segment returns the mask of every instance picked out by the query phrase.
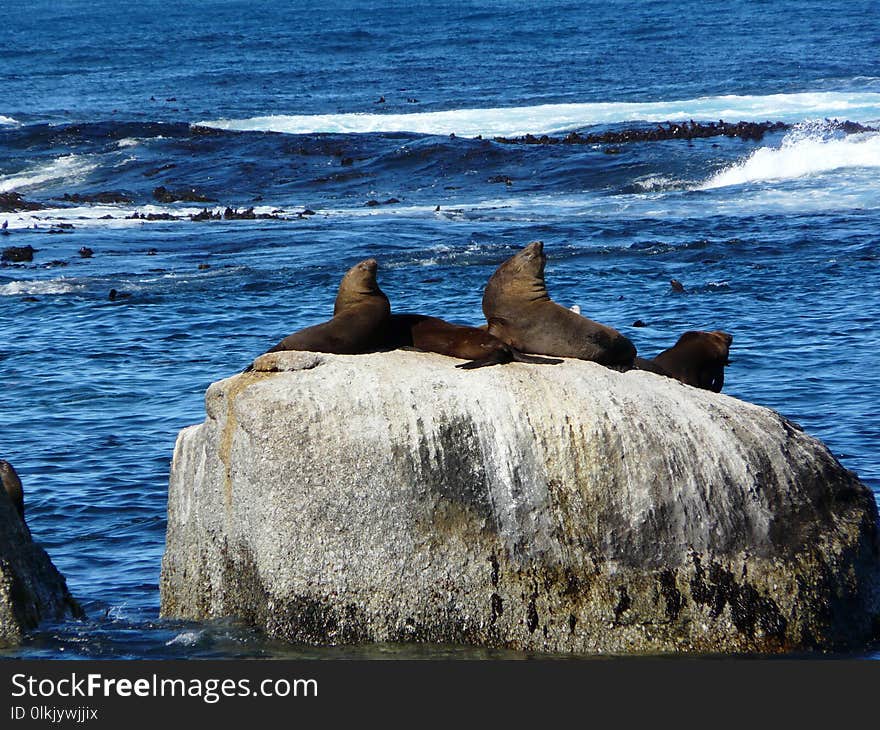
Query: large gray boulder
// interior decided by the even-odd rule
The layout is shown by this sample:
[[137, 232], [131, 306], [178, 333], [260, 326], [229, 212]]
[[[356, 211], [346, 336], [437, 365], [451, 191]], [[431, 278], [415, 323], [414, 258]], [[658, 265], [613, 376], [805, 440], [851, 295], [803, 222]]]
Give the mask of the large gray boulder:
[[355, 356], [284, 352], [259, 357], [254, 370], [215, 383], [206, 391], [207, 420], [180, 433], [171, 470], [166, 548], [161, 579], [162, 615], [200, 619], [234, 615], [290, 642], [453, 642], [552, 652], [777, 652], [862, 646], [873, 635], [879, 613], [877, 509], [872, 494], [817, 441], [773, 411], [642, 371], [619, 373], [589, 362], [569, 360], [558, 366], [514, 364], [461, 372], [445, 356], [399, 351]]
[[19, 644], [25, 633], [34, 628], [44, 620], [59, 620], [67, 616], [82, 616], [82, 610], [69, 592], [64, 578], [54, 566], [46, 552], [32, 540], [31, 535], [5, 491], [0, 488], [0, 647], [7, 647]]

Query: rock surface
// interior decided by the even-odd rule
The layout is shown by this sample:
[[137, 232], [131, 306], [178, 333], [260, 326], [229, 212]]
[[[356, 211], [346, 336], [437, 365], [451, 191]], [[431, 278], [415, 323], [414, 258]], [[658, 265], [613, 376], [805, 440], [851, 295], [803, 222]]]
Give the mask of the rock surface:
[[162, 615], [193, 618], [237, 616], [282, 639], [313, 643], [412, 641], [467, 643], [551, 652], [775, 652], [862, 646], [875, 634], [879, 612], [877, 510], [872, 494], [817, 441], [771, 410], [641, 371], [619, 373], [588, 362], [569, 360], [558, 366], [511, 364], [465, 372], [452, 367], [458, 361], [434, 354], [399, 351], [354, 357], [285, 351], [259, 357], [252, 371], [212, 384], [206, 394], [207, 420], [179, 434], [170, 479], [167, 540], [161, 579]]
[[52, 563], [46, 552], [33, 541], [27, 528], [20, 518], [14, 506], [5, 493], [0, 490], [0, 647], [14, 646], [20, 642], [25, 632], [36, 627], [42, 620], [59, 620], [68, 615], [82, 616], [82, 610], [68, 591], [65, 580]]

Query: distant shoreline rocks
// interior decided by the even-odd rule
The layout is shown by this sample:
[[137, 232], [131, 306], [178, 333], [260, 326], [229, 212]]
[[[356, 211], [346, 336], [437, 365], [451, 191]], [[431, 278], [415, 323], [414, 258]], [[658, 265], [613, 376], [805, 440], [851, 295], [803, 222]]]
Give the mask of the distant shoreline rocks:
[[[530, 134], [514, 137], [495, 137], [493, 141], [504, 144], [547, 145], [565, 144], [569, 145], [586, 144], [617, 144], [629, 142], [647, 142], [677, 139], [690, 140], [722, 136], [750, 141], [760, 141], [766, 134], [770, 133], [790, 130], [793, 125], [778, 121], [728, 123], [721, 120], [717, 122], [696, 122], [692, 120], [681, 123], [668, 122], [648, 127], [637, 127], [619, 131], [609, 131], [598, 134], [581, 134], [574, 131], [563, 137], [544, 135], [537, 136]], [[875, 128], [848, 121], [840, 122], [828, 119], [830, 127], [848, 134], [880, 131]]]

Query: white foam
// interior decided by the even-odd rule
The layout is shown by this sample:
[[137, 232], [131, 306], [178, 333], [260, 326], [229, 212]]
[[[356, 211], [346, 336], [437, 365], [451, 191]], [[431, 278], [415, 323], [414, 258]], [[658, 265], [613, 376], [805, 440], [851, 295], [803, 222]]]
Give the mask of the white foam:
[[179, 645], [189, 647], [194, 646], [201, 640], [205, 633], [203, 630], [193, 630], [191, 631], [184, 631], [167, 641], [165, 645], [168, 646]]
[[198, 122], [199, 126], [242, 131], [269, 131], [295, 134], [336, 133], [403, 132], [469, 136], [514, 136], [527, 134], [549, 134], [592, 125], [634, 121], [658, 122], [668, 120], [777, 120], [795, 122], [806, 118], [832, 117], [864, 122], [880, 118], [880, 93], [803, 92], [803, 93], [754, 96], [727, 95], [675, 101], [548, 104], [524, 107], [471, 109], [399, 114], [375, 114], [281, 115], [256, 117], [248, 119], [222, 119]]
[[16, 173], [5, 175], [0, 175], [0, 192], [19, 191], [38, 187], [50, 182], [65, 180], [73, 182], [80, 180], [99, 165], [89, 156], [70, 154]]
[[[138, 212], [142, 215], [167, 213], [185, 220], [191, 215], [201, 213], [206, 206], [194, 207], [177, 207], [173, 205], [124, 205], [97, 204], [72, 207], [46, 208], [35, 211], [22, 211], [6, 215], [0, 214], [0, 220], [6, 220], [10, 231], [32, 228], [46, 228], [62, 223], [71, 223], [77, 228], [122, 228], [164, 222], [160, 219], [155, 221], [128, 217]], [[254, 206], [255, 215], [270, 214], [279, 209], [273, 206]], [[280, 217], [296, 217], [297, 207], [286, 209], [288, 213], [279, 213]], [[223, 214], [226, 208], [214, 206], [206, 208], [214, 214]]]
[[749, 183], [789, 180], [849, 168], [880, 168], [880, 134], [870, 133], [851, 135], [844, 138], [830, 138], [821, 130], [814, 127], [808, 127], [803, 129], [796, 128], [785, 137], [779, 147], [762, 147], [756, 150], [746, 159], [719, 172], [695, 189], [706, 190]]
[[0, 296], [31, 295], [44, 295], [65, 294], [84, 289], [84, 285], [62, 277], [58, 279], [40, 280], [16, 280], [0, 286]]
[[17, 125], [18, 121], [13, 118], [2, 115], [0, 115], [0, 125]]

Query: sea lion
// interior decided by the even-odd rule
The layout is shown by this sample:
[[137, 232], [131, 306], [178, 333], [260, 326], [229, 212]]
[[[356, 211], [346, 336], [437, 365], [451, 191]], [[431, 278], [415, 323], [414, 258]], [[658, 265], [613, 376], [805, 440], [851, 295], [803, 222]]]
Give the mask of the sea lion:
[[24, 520], [24, 507], [23, 490], [21, 480], [13, 467], [8, 461], [0, 459], [0, 481], [6, 493], [16, 509], [20, 517]]
[[721, 392], [724, 382], [724, 367], [729, 364], [729, 353], [733, 338], [730, 334], [720, 331], [688, 331], [681, 336], [674, 346], [665, 350], [651, 360], [636, 358], [635, 367], [668, 376], [688, 385], [717, 392]]
[[558, 364], [562, 361], [526, 355], [490, 334], [484, 329], [451, 323], [435, 317], [417, 314], [392, 314], [389, 321], [387, 346], [391, 348], [412, 347], [423, 351], [436, 353], [471, 361], [456, 365], [457, 369], [472, 369], [491, 365], [508, 363], [513, 361], [537, 364]]
[[490, 333], [520, 351], [544, 355], [575, 358], [594, 361], [604, 365], [630, 367], [636, 355], [636, 347], [616, 330], [586, 318], [552, 301], [546, 290], [544, 275], [546, 260], [542, 242], [536, 240], [499, 266], [486, 285], [482, 302]]
[[379, 348], [386, 337], [386, 331], [390, 310], [390, 302], [378, 286], [376, 277], [378, 265], [375, 259], [367, 259], [353, 266], [342, 278], [335, 302], [333, 317], [326, 322], [308, 327], [286, 337], [267, 352], [297, 350], [341, 354], [358, 354]]

